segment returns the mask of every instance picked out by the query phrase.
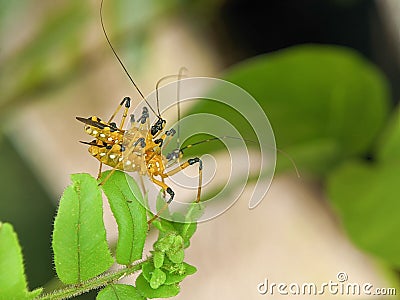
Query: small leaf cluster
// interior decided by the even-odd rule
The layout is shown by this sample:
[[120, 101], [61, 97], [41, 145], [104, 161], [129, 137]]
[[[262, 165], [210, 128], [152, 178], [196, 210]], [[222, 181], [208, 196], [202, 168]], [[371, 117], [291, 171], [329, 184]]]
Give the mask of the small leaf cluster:
[[186, 216], [186, 223], [181, 223], [159, 219], [152, 223], [159, 231], [159, 235], [157, 241], [153, 244], [152, 259], [144, 263], [142, 267], [142, 272], [136, 281], [136, 285], [143, 293], [148, 298], [165, 298], [174, 296], [179, 293], [179, 283], [187, 276], [196, 273], [196, 268], [188, 263], [184, 262], [184, 251], [190, 244], [190, 239], [196, 230], [197, 223], [188, 221], [192, 219], [195, 211], [199, 215], [203, 210], [201, 204], [193, 203]]
[[[29, 293], [24, 272], [22, 253], [17, 237], [10, 224], [0, 224], [0, 299], [68, 299], [94, 289], [101, 289], [97, 296], [97, 300], [164, 298], [172, 297], [179, 293], [179, 283], [187, 276], [196, 272], [196, 268], [184, 262], [184, 251], [190, 244], [190, 239], [198, 226], [193, 218], [194, 212], [201, 213], [201, 206], [197, 204], [190, 207], [187, 216], [181, 216], [187, 224], [158, 219], [153, 222], [160, 234], [149, 257], [142, 259], [144, 246], [149, 229], [147, 216], [154, 217], [145, 209], [143, 196], [136, 182], [125, 173], [118, 171], [111, 173], [103, 172], [101, 179], [97, 180], [88, 174], [71, 174], [72, 184], [66, 188], [61, 198], [55, 222], [52, 241], [55, 267], [59, 279], [66, 287], [44, 295], [42, 287]], [[118, 226], [118, 240], [115, 247], [115, 253], [111, 252], [107, 241], [103, 218], [103, 208], [102, 191], [106, 196]], [[142, 271], [136, 280], [135, 286], [117, 283], [121, 278]], [[116, 271], [108, 271], [114, 263], [124, 266]]]

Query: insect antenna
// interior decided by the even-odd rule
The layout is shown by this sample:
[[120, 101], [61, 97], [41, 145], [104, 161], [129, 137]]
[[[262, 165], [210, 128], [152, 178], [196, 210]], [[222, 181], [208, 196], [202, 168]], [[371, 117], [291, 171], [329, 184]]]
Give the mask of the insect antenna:
[[159, 98], [159, 86], [161, 83], [163, 81], [167, 79], [176, 77], [178, 75], [169, 75], [165, 76], [159, 79], [156, 84], [156, 101], [157, 111], [160, 116], [161, 114], [160, 115], [159, 101], [160, 103]]
[[145, 97], [135, 82], [130, 74], [122, 61], [114, 48], [111, 42], [105, 29], [103, 18], [103, 12], [102, 14], [103, 8], [103, 4], [104, 0], [101, 0], [100, 11], [100, 17], [102, 29], [105, 37], [114, 55], [123, 69], [126, 74], [137, 91], [140, 95], [141, 97], [146, 103], [157, 117], [161, 119], [161, 115], [156, 113], [156, 112], [146, 99]]
[[[162, 82], [170, 78], [178, 78], [178, 81], [179, 81], [181, 80], [183, 76], [183, 72], [188, 70], [184, 67], [181, 67], [178, 74], [168, 75], [165, 76], [159, 79], [156, 84], [156, 96], [157, 110], [159, 115], [162, 115], [160, 114], [159, 103], [159, 87], [161, 83]], [[177, 102], [178, 104], [179, 102], [180, 87], [179, 82], [178, 83], [177, 88]], [[178, 105], [178, 122], [179, 124], [180, 116], [180, 108], [179, 104]]]
[[177, 147], [179, 150], [180, 146], [180, 121], [181, 117], [180, 104], [180, 81], [183, 75], [183, 72], [187, 71], [187, 69], [183, 67], [181, 68], [180, 68], [178, 76], [177, 93], [177, 116], [178, 120], [177, 125]]
[[[245, 142], [256, 143], [255, 141], [247, 139], [243, 139], [238, 137], [228, 136], [221, 136], [219, 137], [215, 137], [199, 141], [188, 145], [182, 148], [177, 148], [181, 154], [183, 154], [183, 150], [190, 148], [197, 145], [212, 141], [220, 140], [225, 139], [233, 139], [240, 140]], [[274, 147], [270, 147], [282, 154], [289, 160], [293, 167], [295, 171], [298, 178], [300, 178], [301, 177], [298, 169], [296, 164], [290, 155], [284, 151], [278, 148]]]

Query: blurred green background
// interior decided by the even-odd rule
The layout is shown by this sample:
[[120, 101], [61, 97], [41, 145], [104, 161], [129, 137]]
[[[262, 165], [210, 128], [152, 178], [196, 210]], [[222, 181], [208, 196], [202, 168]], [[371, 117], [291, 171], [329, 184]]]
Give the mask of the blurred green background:
[[[219, 76], [244, 88], [257, 99], [269, 118], [275, 133], [278, 147], [289, 153], [296, 163], [305, 180], [316, 182], [329, 199], [335, 213], [348, 235], [358, 247], [382, 261], [391, 270], [397, 272], [400, 266], [400, 243], [397, 238], [400, 233], [400, 184], [400, 128], [399, 109], [395, 106], [400, 95], [398, 43], [387, 10], [388, 1], [353, 0], [259, 1], [220, 0], [216, 1], [152, 0], [105, 0], [104, 12], [106, 27], [118, 52], [143, 90], [151, 91], [158, 79], [167, 74], [174, 74], [182, 66], [188, 67], [190, 75]], [[68, 183], [68, 174], [75, 172], [96, 172], [96, 164], [77, 142], [83, 136], [80, 125], [73, 120], [76, 115], [107, 115], [122, 96], [134, 92], [107, 46], [101, 31], [99, 13], [100, 1], [12, 1], [0, 0], [0, 143], [1, 181], [0, 219], [14, 225], [22, 245], [30, 288], [41, 286], [54, 277], [50, 246], [52, 223], [59, 195]], [[208, 102], [193, 107], [189, 113], [206, 112], [218, 113], [235, 124], [235, 115]], [[290, 162], [278, 159], [278, 171], [291, 170]], [[212, 144], [198, 151], [212, 151]]]

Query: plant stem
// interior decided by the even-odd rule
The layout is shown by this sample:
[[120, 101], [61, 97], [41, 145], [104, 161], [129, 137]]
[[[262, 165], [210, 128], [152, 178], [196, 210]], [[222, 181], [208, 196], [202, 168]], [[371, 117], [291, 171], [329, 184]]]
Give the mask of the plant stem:
[[94, 289], [96, 289], [117, 281], [124, 277], [132, 274], [140, 270], [143, 264], [149, 260], [149, 258], [146, 259], [137, 263], [123, 268], [114, 272], [109, 272], [94, 278], [75, 285], [66, 286], [65, 288], [51, 292], [51, 293], [43, 295], [37, 298], [37, 300], [57, 300], [68, 299], [79, 295]]

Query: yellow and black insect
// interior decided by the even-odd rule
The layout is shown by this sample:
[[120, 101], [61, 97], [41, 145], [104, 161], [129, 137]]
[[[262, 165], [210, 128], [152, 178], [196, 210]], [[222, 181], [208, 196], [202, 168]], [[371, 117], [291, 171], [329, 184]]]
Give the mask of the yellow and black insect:
[[[99, 175], [100, 176], [103, 164], [114, 168], [102, 182], [103, 184], [115, 170], [121, 170], [131, 172], [138, 172], [140, 175], [149, 177], [150, 180], [161, 188], [165, 192], [169, 194], [168, 205], [174, 198], [175, 192], [165, 183], [165, 179], [177, 173], [191, 165], [198, 164], [198, 170], [199, 184], [198, 184], [196, 201], [199, 202], [200, 198], [202, 182], [202, 162], [200, 158], [196, 157], [187, 160], [176, 167], [171, 169], [168, 167], [169, 163], [181, 159], [183, 153], [179, 146], [171, 152], [165, 155], [162, 153], [163, 147], [167, 145], [176, 132], [175, 129], [165, 130], [166, 122], [162, 117], [159, 111], [158, 98], [157, 99], [157, 112], [153, 109], [144, 96], [125, 67], [112, 45], [104, 27], [102, 14], [103, 0], [100, 7], [100, 16], [102, 29], [106, 39], [113, 53], [137, 91], [148, 107], [143, 107], [141, 116], [136, 120], [132, 114], [130, 117], [130, 127], [127, 129], [123, 129], [131, 104], [131, 100], [128, 96], [122, 100], [110, 118], [106, 122], [95, 116], [87, 118], [77, 117], [75, 118], [83, 123], [85, 132], [94, 138], [91, 142], [81, 142], [88, 145], [90, 154], [100, 162]], [[113, 120], [121, 109], [124, 108], [121, 121], [118, 126]], [[157, 117], [154, 123], [150, 125], [148, 106]], [[172, 75], [181, 79], [183, 69], [182, 68], [178, 75]], [[158, 82], [156, 86], [157, 91], [160, 83], [163, 79], [172, 76], [166, 76]], [[178, 102], [178, 118], [180, 112]], [[148, 222], [152, 222], [157, 216], [156, 216]]]

